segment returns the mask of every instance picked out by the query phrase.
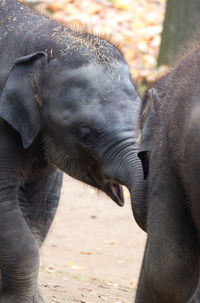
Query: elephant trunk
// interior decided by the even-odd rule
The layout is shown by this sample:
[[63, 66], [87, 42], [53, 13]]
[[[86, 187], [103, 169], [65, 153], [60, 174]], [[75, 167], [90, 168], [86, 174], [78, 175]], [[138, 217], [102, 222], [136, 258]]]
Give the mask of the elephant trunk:
[[130, 192], [131, 196], [131, 204], [133, 212], [134, 217], [138, 225], [146, 232], [147, 226], [146, 227], [147, 217], [147, 207], [146, 194], [146, 190], [145, 186], [146, 184], [144, 178], [142, 166], [139, 159], [138, 158], [137, 153], [134, 158], [135, 158], [134, 164], [132, 170], [133, 168], [134, 173], [131, 173], [130, 180], [131, 180], [130, 185], [127, 186]]
[[139, 158], [138, 157], [138, 150], [134, 147], [136, 143], [130, 142], [129, 139], [127, 143], [126, 141], [126, 146], [120, 147], [116, 153], [108, 158], [107, 159], [107, 163], [104, 170], [109, 179], [115, 180], [123, 185], [127, 187], [131, 195], [131, 203], [134, 217], [136, 221], [140, 228], [146, 231], [146, 194], [145, 183], [142, 166]]

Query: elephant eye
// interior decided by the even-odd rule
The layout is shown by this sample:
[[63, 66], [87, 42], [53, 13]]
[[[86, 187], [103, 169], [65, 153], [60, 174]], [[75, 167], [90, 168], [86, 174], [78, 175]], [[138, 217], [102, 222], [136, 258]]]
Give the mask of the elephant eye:
[[87, 126], [84, 126], [80, 128], [79, 137], [80, 140], [86, 144], [90, 144], [94, 142], [97, 137], [96, 131]]

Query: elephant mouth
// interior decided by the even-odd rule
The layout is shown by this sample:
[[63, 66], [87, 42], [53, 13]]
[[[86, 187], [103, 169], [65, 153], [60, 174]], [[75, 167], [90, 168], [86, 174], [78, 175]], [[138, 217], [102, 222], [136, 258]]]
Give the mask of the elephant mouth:
[[[93, 175], [93, 180], [92, 184], [90, 182], [90, 184], [100, 189], [110, 197], [117, 205], [121, 207], [124, 206], [124, 198], [123, 189], [122, 185], [118, 182], [114, 180], [110, 180], [101, 174], [101, 173]], [[97, 168], [96, 171], [98, 171]]]
[[122, 207], [123, 205], [124, 207], [124, 197], [122, 185], [115, 181], [111, 181], [113, 182], [109, 182], [109, 185], [108, 183], [110, 190], [110, 196], [117, 204], [118, 205]]

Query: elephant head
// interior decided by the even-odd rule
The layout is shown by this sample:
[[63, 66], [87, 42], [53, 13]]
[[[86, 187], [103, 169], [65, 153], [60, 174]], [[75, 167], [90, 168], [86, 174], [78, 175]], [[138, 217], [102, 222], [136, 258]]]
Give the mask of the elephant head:
[[40, 137], [46, 158], [57, 167], [71, 176], [103, 191], [115, 201], [121, 207], [124, 203], [122, 184], [130, 190], [134, 216], [139, 226], [145, 230], [144, 214], [145, 198], [143, 172], [138, 155], [138, 148], [137, 144], [139, 129], [139, 119], [141, 102], [135, 88], [127, 65], [120, 52], [112, 45], [110, 59], [103, 58], [98, 59], [96, 54], [85, 57], [85, 53], [77, 52], [76, 57], [62, 56], [51, 56], [45, 52], [39, 52], [19, 58], [15, 63], [6, 82], [0, 101], [0, 117], [7, 121], [21, 136], [24, 148], [30, 148], [36, 137]]

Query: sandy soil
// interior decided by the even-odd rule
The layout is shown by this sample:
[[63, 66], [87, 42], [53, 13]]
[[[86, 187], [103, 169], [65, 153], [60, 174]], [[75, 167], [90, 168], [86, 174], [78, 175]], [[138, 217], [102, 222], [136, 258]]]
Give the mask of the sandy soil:
[[97, 192], [93, 189], [65, 175], [60, 205], [52, 227], [41, 251], [41, 260], [40, 283], [41, 290], [47, 303], [64, 303], [68, 302], [93, 303], [133, 303], [140, 269], [146, 236], [139, 228], [134, 221], [132, 214], [128, 192], [125, 191], [126, 202], [124, 207], [120, 208], [111, 200], [103, 194]]

